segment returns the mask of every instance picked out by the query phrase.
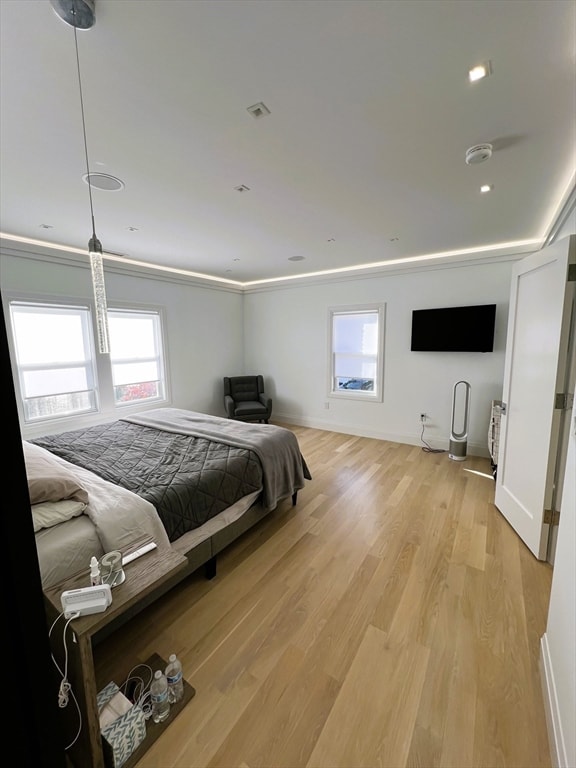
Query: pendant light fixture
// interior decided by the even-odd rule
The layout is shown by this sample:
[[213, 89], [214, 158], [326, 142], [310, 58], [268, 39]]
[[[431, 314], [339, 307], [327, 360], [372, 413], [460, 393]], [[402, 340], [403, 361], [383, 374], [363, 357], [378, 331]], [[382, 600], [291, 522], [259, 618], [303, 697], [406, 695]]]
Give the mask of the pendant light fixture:
[[73, 27], [74, 31], [75, 48], [81, 111], [87, 186], [88, 184], [92, 233], [88, 245], [94, 300], [95, 304], [98, 347], [100, 353], [105, 354], [109, 352], [107, 306], [103, 266], [103, 252], [101, 243], [96, 234], [89, 161], [87, 143], [83, 95], [78, 48], [77, 29], [87, 29], [93, 26], [95, 18], [94, 13], [94, 0], [51, 0], [54, 9], [60, 18]]

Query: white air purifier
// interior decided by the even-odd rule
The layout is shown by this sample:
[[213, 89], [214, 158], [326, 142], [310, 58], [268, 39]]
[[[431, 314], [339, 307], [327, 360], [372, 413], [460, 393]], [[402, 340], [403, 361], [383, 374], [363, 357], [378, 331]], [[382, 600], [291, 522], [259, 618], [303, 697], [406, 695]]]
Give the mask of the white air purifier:
[[470, 406], [470, 384], [466, 381], [461, 380], [455, 383], [453, 388], [451, 428], [449, 446], [449, 458], [456, 461], [464, 461], [467, 456], [467, 447], [468, 429]]

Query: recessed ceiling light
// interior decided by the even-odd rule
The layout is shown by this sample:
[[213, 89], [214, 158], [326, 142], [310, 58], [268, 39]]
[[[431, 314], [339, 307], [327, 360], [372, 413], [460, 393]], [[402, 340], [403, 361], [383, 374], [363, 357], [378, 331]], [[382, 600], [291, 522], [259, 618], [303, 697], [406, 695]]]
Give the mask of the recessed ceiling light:
[[138, 228], [133, 226], [129, 226], [128, 225], [127, 230], [131, 232], [135, 232], [138, 231]]
[[305, 258], [305, 257], [296, 255], [298, 256], [293, 256], [288, 258], [288, 260], [294, 262], [298, 262], [306, 259]]
[[491, 62], [488, 61], [481, 64], [476, 65], [469, 70], [468, 77], [470, 82], [475, 82], [479, 80], [483, 79], [492, 73]]
[[40, 224], [39, 227], [45, 229], [49, 229], [53, 228], [53, 225], [45, 224]]
[[480, 192], [482, 193], [486, 193], [492, 190], [493, 190], [493, 185], [489, 185], [485, 184], [480, 187]]
[[250, 188], [243, 184], [234, 187], [234, 190], [242, 193], [243, 192], [250, 191]]

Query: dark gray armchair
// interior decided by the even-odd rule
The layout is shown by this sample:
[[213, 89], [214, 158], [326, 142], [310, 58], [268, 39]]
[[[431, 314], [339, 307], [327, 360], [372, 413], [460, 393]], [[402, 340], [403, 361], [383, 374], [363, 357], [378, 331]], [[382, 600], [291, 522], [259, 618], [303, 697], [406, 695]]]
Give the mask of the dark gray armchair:
[[242, 421], [268, 423], [272, 409], [272, 399], [265, 394], [263, 375], [248, 375], [246, 376], [224, 377], [224, 401], [226, 413], [229, 418]]

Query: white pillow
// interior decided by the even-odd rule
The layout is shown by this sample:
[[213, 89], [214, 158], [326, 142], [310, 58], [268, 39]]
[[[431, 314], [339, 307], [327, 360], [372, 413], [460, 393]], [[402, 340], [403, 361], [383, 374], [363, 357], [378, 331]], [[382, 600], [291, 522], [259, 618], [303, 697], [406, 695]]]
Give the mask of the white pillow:
[[43, 502], [53, 502], [72, 499], [86, 503], [88, 502], [88, 494], [73, 472], [73, 468], [68, 466], [47, 450], [26, 441], [22, 441], [28, 484], [30, 503], [34, 505]]
[[83, 513], [87, 505], [83, 502], [72, 499], [67, 499], [54, 502], [50, 501], [38, 503], [31, 506], [33, 519], [34, 533], [43, 528], [49, 528], [58, 524], [66, 521]]

